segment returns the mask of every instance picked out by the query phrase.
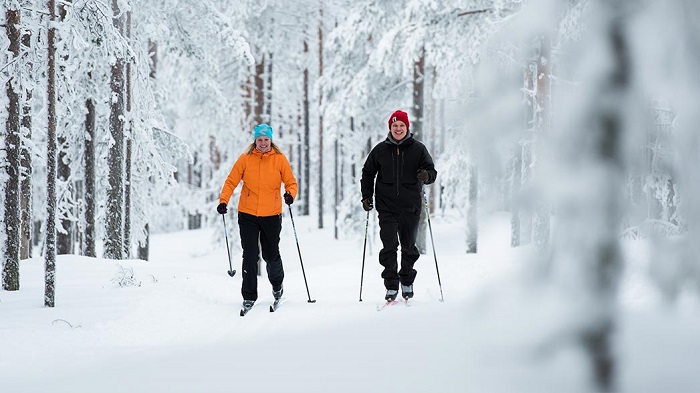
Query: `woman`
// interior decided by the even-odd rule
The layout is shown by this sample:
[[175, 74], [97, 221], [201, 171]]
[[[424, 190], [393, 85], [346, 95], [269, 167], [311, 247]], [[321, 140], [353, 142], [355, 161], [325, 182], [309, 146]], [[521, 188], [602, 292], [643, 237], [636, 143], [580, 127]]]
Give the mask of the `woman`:
[[[268, 278], [273, 288], [273, 295], [276, 300], [280, 299], [283, 293], [284, 272], [279, 250], [279, 246], [282, 218], [282, 197], [287, 205], [291, 205], [296, 197], [298, 187], [289, 162], [277, 145], [273, 144], [273, 129], [268, 124], [259, 124], [254, 129], [254, 141], [234, 164], [222, 188], [217, 209], [218, 214], [227, 214], [227, 204], [239, 182], [243, 181], [238, 207], [238, 221], [243, 252], [242, 271], [242, 283], [243, 311], [247, 312], [258, 298], [257, 282], [259, 251], [258, 241], [262, 248], [262, 256], [266, 263]], [[281, 198], [280, 187], [284, 183], [285, 193]]]

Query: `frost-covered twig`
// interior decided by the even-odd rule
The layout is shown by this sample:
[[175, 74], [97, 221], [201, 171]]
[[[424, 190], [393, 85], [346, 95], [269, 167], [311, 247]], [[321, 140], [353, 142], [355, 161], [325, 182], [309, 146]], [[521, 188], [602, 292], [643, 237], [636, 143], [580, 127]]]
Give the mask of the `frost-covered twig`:
[[117, 265], [119, 270], [116, 275], [111, 281], [116, 285], [120, 287], [124, 287], [141, 286], [141, 283], [135, 279], [133, 269], [131, 268], [125, 268], [121, 265]]
[[82, 325], [78, 325], [74, 326], [69, 322], [63, 319], [57, 319], [53, 321], [52, 320], [52, 325], [54, 325], [55, 326], [57, 322], [63, 322], [65, 323], [72, 329], [80, 328], [81, 326]]

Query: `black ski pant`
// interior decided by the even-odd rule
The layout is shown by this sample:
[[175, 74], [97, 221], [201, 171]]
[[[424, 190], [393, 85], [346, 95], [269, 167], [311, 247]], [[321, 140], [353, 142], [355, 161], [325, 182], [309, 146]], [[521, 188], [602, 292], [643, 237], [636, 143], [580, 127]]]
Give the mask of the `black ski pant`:
[[[419, 214], [404, 213], [398, 214], [385, 211], [379, 211], [380, 238], [383, 244], [383, 248], [379, 254], [379, 262], [384, 268], [381, 276], [384, 280], [385, 289], [399, 290], [399, 282], [404, 285], [410, 285], [414, 282], [417, 272], [413, 267], [420, 254], [415, 244], [417, 236], [418, 226], [420, 218]], [[401, 248], [401, 268], [398, 270], [397, 252], [400, 244]]]
[[259, 253], [259, 243], [262, 249], [262, 257], [265, 261], [268, 278], [274, 290], [279, 290], [282, 286], [284, 275], [283, 265], [279, 251], [279, 245], [282, 219], [281, 215], [261, 217], [239, 212], [238, 221], [243, 252], [242, 269], [242, 287], [241, 292], [244, 300], [258, 300], [257, 281]]

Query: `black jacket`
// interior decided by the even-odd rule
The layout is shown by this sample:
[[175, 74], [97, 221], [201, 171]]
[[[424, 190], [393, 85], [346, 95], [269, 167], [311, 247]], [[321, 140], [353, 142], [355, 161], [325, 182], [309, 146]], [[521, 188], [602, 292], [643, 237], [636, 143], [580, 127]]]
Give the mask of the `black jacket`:
[[429, 178], [426, 184], [434, 183], [437, 175], [432, 158], [427, 149], [422, 143], [416, 140], [410, 134], [399, 143], [389, 136], [372, 149], [364, 164], [362, 171], [361, 184], [362, 199], [375, 197], [375, 203], [378, 211], [387, 211], [395, 213], [410, 213], [419, 214], [422, 204], [422, 184], [417, 178], [417, 171], [424, 168], [428, 173]]

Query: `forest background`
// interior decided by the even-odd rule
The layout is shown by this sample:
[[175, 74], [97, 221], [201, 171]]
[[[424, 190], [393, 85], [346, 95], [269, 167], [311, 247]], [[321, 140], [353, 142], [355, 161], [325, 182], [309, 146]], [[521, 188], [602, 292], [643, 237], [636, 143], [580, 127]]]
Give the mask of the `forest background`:
[[[333, 227], [337, 239], [363, 237], [366, 219], [359, 202], [359, 168], [370, 148], [385, 137], [387, 116], [397, 108], [409, 112], [412, 134], [427, 145], [436, 162], [439, 180], [425, 191], [431, 215], [454, 211], [464, 220], [464, 253], [478, 253], [478, 211], [508, 211], [511, 215], [511, 247], [531, 244], [539, 253], [535, 276], [568, 288], [577, 308], [594, 319], [579, 326], [580, 338], [591, 354], [600, 386], [607, 386], [610, 372], [609, 337], [615, 326], [616, 291], [624, 264], [619, 245], [620, 239], [646, 239], [652, 254], [651, 275], [672, 303], [686, 288], [700, 288], [700, 247], [696, 241], [700, 219], [700, 174], [695, 170], [700, 151], [697, 127], [700, 96], [700, 5], [691, 0], [660, 2], [637, 0], [516, 0], [294, 1], [203, 0], [195, 2], [176, 0], [3, 0], [0, 69], [0, 166], [0, 238], [3, 290], [20, 289], [19, 262], [36, 254], [45, 258], [46, 282], [45, 305], [53, 307], [55, 254], [75, 254], [112, 259], [148, 258], [150, 234], [220, 225], [214, 208], [222, 182], [236, 158], [252, 140], [252, 126], [265, 121], [275, 129], [275, 140], [289, 157], [301, 189], [294, 206], [300, 216], [313, 216], [319, 228]], [[425, 219], [418, 246], [425, 253], [428, 238]]]

